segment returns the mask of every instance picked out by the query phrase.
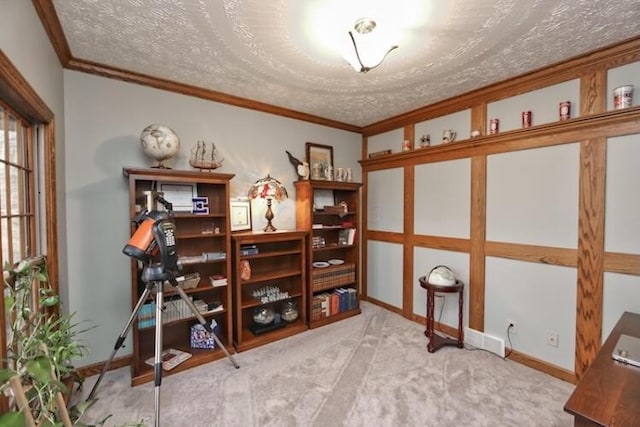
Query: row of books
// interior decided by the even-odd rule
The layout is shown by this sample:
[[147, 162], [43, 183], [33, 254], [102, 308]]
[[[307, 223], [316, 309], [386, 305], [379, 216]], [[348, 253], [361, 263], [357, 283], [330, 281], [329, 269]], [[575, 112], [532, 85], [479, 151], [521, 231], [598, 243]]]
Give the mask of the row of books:
[[[168, 299], [164, 301], [162, 319], [163, 324], [195, 316], [185, 301], [180, 296], [172, 299]], [[147, 303], [143, 304], [138, 314], [138, 328], [141, 329], [155, 327], [156, 303], [153, 301]], [[225, 310], [221, 303], [207, 303], [201, 300], [197, 299], [192, 301], [199, 313], [212, 313]]]
[[342, 312], [352, 310], [358, 307], [357, 291], [353, 288], [335, 288], [331, 293], [327, 292], [314, 295], [312, 305], [311, 320], [313, 321], [332, 316]]

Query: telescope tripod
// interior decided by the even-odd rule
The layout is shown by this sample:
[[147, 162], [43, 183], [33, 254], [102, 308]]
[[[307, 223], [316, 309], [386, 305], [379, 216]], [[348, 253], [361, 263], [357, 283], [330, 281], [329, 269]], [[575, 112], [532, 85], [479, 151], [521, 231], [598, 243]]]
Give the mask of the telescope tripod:
[[[145, 283], [145, 288], [123, 329], [117, 339], [112, 352], [109, 358], [106, 362], [96, 382], [87, 398], [87, 401], [93, 399], [96, 391], [104, 375], [108, 370], [110, 365], [118, 350], [122, 347], [127, 335], [130, 330], [133, 323], [152, 290], [155, 290], [155, 336], [154, 359], [154, 382], [155, 412], [155, 427], [159, 427], [160, 411], [160, 388], [162, 380], [162, 308], [164, 303], [163, 296], [163, 292], [164, 280], [153, 280]], [[240, 367], [214, 332], [210, 324], [204, 318], [179, 284], [173, 284], [173, 287], [192, 312], [202, 326], [210, 333], [216, 344], [224, 353], [237, 370]]]

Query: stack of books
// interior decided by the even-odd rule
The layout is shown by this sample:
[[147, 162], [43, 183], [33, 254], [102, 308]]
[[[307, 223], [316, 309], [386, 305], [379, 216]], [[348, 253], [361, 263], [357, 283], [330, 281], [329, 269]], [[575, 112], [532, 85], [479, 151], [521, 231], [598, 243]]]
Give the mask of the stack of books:
[[315, 295], [314, 294], [312, 305], [312, 311], [311, 316], [312, 320], [317, 320], [351, 310], [356, 309], [358, 306], [357, 294], [355, 288], [335, 288], [332, 293], [327, 292]]
[[227, 283], [227, 278], [223, 275], [212, 275], [214, 276], [210, 276], [210, 282], [213, 287], [226, 286], [228, 282]]

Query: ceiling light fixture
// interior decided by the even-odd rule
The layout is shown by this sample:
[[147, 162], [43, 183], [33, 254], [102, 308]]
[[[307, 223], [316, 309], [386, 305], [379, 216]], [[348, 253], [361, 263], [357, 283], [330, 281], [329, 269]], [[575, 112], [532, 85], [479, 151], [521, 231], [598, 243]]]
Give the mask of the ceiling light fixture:
[[355, 70], [361, 73], [365, 73], [379, 66], [390, 52], [399, 46], [393, 45], [385, 51], [380, 49], [381, 44], [379, 40], [372, 39], [371, 34], [376, 27], [376, 22], [371, 18], [359, 18], [354, 25], [354, 30], [359, 34], [358, 39], [361, 43], [361, 47], [359, 49], [352, 31], [348, 32], [354, 47], [355, 53], [355, 59], [357, 59], [357, 63], [352, 60], [348, 60]]

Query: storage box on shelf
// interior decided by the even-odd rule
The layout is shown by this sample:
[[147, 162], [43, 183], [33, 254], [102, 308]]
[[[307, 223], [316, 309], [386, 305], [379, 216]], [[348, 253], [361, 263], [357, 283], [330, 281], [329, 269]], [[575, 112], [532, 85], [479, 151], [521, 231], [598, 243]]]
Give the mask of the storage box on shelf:
[[308, 278], [307, 306], [308, 314], [307, 321], [310, 328], [322, 326], [360, 313], [359, 300], [359, 252], [357, 232], [360, 222], [359, 202], [361, 183], [312, 180], [296, 181], [296, 218], [297, 228], [312, 231], [312, 240], [309, 250], [310, 268]]
[[[147, 192], [164, 190], [164, 198], [174, 204], [174, 218], [177, 250], [184, 277], [178, 280], [199, 311], [208, 322], [215, 320], [219, 338], [228, 350], [232, 342], [231, 287], [227, 282], [231, 269], [231, 245], [228, 210], [229, 182], [234, 175], [160, 169], [123, 168], [123, 174], [129, 179], [129, 215], [131, 219], [147, 206]], [[187, 352], [193, 355], [166, 374], [171, 374], [225, 357], [221, 348], [191, 348], [192, 327], [199, 324], [198, 320], [170, 284], [165, 283], [163, 287], [163, 349], [175, 349]], [[155, 303], [151, 299], [143, 305], [133, 326], [132, 386], [153, 380], [153, 368], [144, 362], [154, 355], [155, 333]], [[143, 271], [135, 260], [132, 264], [132, 303], [137, 302], [145, 287], [141, 277]], [[200, 200], [201, 213], [193, 213], [186, 200], [193, 197], [206, 198]], [[137, 227], [132, 222], [131, 233]]]
[[234, 342], [237, 350], [242, 351], [299, 333], [307, 329], [306, 320], [306, 301], [308, 246], [308, 231], [277, 231], [275, 232], [245, 232], [232, 234], [234, 272], [233, 276], [234, 316]]

